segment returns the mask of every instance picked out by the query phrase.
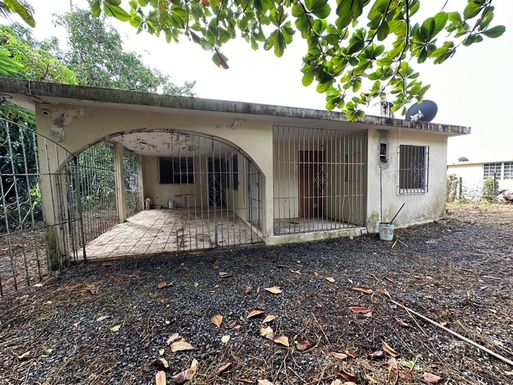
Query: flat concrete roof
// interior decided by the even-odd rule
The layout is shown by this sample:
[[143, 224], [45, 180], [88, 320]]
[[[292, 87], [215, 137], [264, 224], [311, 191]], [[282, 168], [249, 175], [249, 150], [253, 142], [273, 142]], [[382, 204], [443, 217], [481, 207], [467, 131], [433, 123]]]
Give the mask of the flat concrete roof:
[[[104, 103], [145, 106], [198, 111], [246, 114], [260, 116], [327, 121], [336, 122], [348, 122], [346, 115], [340, 112], [264, 104], [170, 95], [80, 86], [5, 78], [0, 77], [0, 94], [14, 103], [28, 107], [28, 104], [45, 103], [44, 97]], [[379, 116], [366, 115], [364, 119], [359, 119], [358, 123], [371, 125], [411, 129], [449, 135], [457, 135], [470, 134], [470, 127], [454, 125], [422, 122], [414, 123], [406, 120]]]
[[494, 160], [476, 161], [460, 162], [456, 162], [448, 164], [448, 167], [470, 166], [475, 165], [479, 165], [493, 163], [509, 163], [513, 162], [513, 158], [506, 160]]

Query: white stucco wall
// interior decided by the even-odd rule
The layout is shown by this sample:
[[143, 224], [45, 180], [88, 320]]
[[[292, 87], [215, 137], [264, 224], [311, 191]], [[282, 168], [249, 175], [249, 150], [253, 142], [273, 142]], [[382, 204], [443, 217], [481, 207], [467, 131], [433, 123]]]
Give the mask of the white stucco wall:
[[[477, 200], [481, 198], [482, 194], [484, 175], [484, 163], [462, 163], [460, 164], [449, 165], [447, 169], [447, 176], [452, 174], [462, 178], [462, 191], [464, 198], [472, 200]], [[498, 179], [499, 191], [502, 190], [513, 189], [513, 179]]]
[[[263, 235], [267, 243], [274, 243], [305, 239], [318, 239], [344, 233], [308, 235], [293, 235], [288, 238], [281, 236], [276, 238], [273, 234], [273, 182], [281, 183], [280, 175], [275, 180], [273, 161], [273, 126], [279, 118], [227, 113], [190, 111], [152, 107], [145, 107], [83, 102], [79, 105], [46, 103], [36, 108], [38, 131], [57, 141], [73, 153], [78, 153], [87, 146], [103, 139], [109, 135], [134, 130], [149, 129], [175, 129], [187, 132], [211, 135], [222, 139], [243, 150], [258, 166], [264, 178], [262, 185], [263, 219]], [[389, 161], [383, 169], [383, 220], [388, 221], [404, 201], [406, 205], [395, 224], [399, 226], [426, 222], [440, 218], [443, 214], [445, 205], [447, 135], [421, 131], [395, 128], [388, 131]], [[426, 194], [406, 195], [398, 194], [398, 148], [400, 144], [426, 145], [430, 147], [429, 166], [429, 190]], [[357, 128], [363, 130], [368, 127], [368, 147], [354, 158], [367, 157], [368, 168], [359, 183], [361, 189], [367, 188], [367, 196], [364, 203], [367, 208], [366, 222], [369, 232], [376, 232], [380, 214], [379, 194], [380, 190], [378, 153], [380, 133], [371, 125]], [[155, 204], [166, 205], [168, 199], [176, 193], [170, 185], [159, 185], [157, 161], [156, 157], [143, 157], [144, 176], [144, 194], [154, 197]], [[227, 202], [230, 207], [236, 201], [245, 205], [248, 198], [242, 194], [232, 194], [232, 199]], [[342, 207], [328, 207], [334, 216]], [[336, 126], [341, 128], [352, 123], [339, 122]], [[248, 182], [241, 178], [241, 186]], [[52, 168], [58, 162], [51, 160]], [[55, 124], [61, 120], [63, 125]]]
[[[370, 232], [377, 232], [380, 219], [380, 175], [379, 146], [380, 140], [388, 144], [388, 162], [383, 165], [382, 185], [383, 215], [382, 221], [386, 222], [391, 220], [404, 201], [405, 206], [394, 222], [397, 227], [428, 222], [441, 218], [444, 214], [445, 209], [446, 189], [447, 137], [443, 135], [432, 134], [407, 130], [392, 131], [369, 129], [368, 165], [367, 227]], [[399, 194], [399, 148], [400, 144], [409, 145], [429, 146], [429, 173], [428, 192], [419, 194]]]
[[[266, 183], [273, 180], [272, 155], [272, 120], [260, 118], [252, 118], [245, 115], [240, 115], [224, 113], [211, 113], [160, 108], [139, 107], [107, 104], [101, 105], [90, 105], [85, 103], [80, 105], [60, 104], [47, 104], [36, 106], [37, 125], [38, 131], [56, 141], [73, 153], [78, 153], [89, 145], [101, 140], [109, 135], [133, 130], [148, 129], [174, 129], [194, 133], [200, 133], [214, 136], [228, 141], [237, 147], [243, 149], [259, 168], [264, 178], [262, 182], [264, 221], [264, 236], [272, 236], [273, 223], [272, 194], [272, 183]], [[55, 126], [55, 120], [66, 121], [62, 126]], [[152, 191], [156, 194], [161, 192], [164, 197], [164, 191]], [[145, 191], [150, 187], [145, 182]]]

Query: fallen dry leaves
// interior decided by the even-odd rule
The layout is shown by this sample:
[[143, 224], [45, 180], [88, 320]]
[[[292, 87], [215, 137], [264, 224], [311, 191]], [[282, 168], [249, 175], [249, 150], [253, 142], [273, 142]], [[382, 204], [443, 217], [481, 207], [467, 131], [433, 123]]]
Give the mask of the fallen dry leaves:
[[220, 272], [218, 273], [221, 278], [228, 278], [232, 276], [233, 276], [233, 274], [228, 272]]
[[171, 350], [173, 353], [176, 352], [183, 351], [194, 350], [194, 347], [189, 343], [182, 339], [171, 344]]
[[343, 382], [341, 380], [337, 379], [333, 381], [332, 380], [331, 385], [356, 385], [356, 383], [351, 381], [347, 381]]
[[169, 365], [168, 361], [164, 358], [160, 358], [155, 360], [154, 359], [153, 364], [154, 366], [165, 369], [169, 369]]
[[274, 385], [273, 383], [265, 379], [263, 380], [258, 380], [257, 384], [260, 385]]
[[252, 309], [248, 315], [247, 317], [248, 319], [259, 316], [265, 313], [265, 310], [261, 308], [257, 307], [253, 309]]
[[262, 326], [259, 331], [260, 335], [265, 338], [272, 340], [274, 339], [274, 333], [273, 329], [269, 326]]
[[267, 315], [262, 322], [263, 324], [271, 322], [276, 319], [276, 316], [272, 315]]
[[163, 280], [159, 282], [157, 286], [159, 290], [160, 289], [163, 289], [168, 287], [172, 285], [172, 284], [167, 282]]
[[265, 290], [273, 294], [278, 295], [276, 294], [281, 294], [283, 291], [281, 287], [277, 286], [275, 286], [271, 287], [265, 288]]
[[277, 344], [287, 347], [291, 346], [289, 344], [289, 342], [288, 337], [284, 336], [282, 336], [275, 338], [273, 341]]
[[443, 378], [439, 376], [428, 372], [425, 372], [423, 375], [423, 379], [427, 382], [431, 384], [435, 384], [439, 383], [442, 379]]
[[373, 316], [372, 315], [372, 311], [368, 308], [364, 306], [353, 306], [349, 307], [349, 309], [352, 313], [361, 314], [362, 314], [367, 317]]
[[171, 377], [172, 382], [177, 384], [181, 384], [190, 380], [193, 378], [197, 371], [198, 365], [197, 359], [193, 359], [190, 368], [187, 369]]
[[177, 333], [175, 333], [168, 337], [166, 344], [169, 345], [178, 340], [182, 339], [182, 337]]
[[223, 320], [223, 316], [220, 314], [215, 314], [215, 315], [211, 317], [211, 322], [218, 328], [220, 328]]
[[347, 359], [348, 355], [344, 353], [335, 352], [331, 352], [331, 355], [336, 358], [340, 360], [344, 360]]
[[369, 295], [373, 294], [373, 289], [372, 289], [368, 287], [358, 286], [354, 286], [356, 287], [352, 287], [352, 290], [364, 293]]
[[155, 380], [155, 384], [158, 385], [167, 385], [166, 374], [164, 371], [160, 370], [156, 373]]
[[311, 341], [305, 340], [301, 340], [303, 341], [296, 341], [296, 346], [298, 350], [298, 351], [305, 352], [311, 349], [316, 346], [316, 343]]
[[368, 357], [371, 359], [378, 359], [384, 357], [384, 352], [381, 350], [379, 350], [368, 354]]
[[331, 277], [325, 277], [325, 281], [326, 280], [331, 283], [335, 283], [335, 279], [334, 278], [330, 276]]
[[217, 374], [220, 374], [224, 372], [229, 369], [232, 365], [231, 361], [220, 366], [217, 370]]
[[382, 347], [383, 351], [384, 351], [391, 356], [395, 358], [395, 357], [399, 356], [399, 353], [396, 351], [388, 344], [384, 341], [383, 340], [383, 345]]
[[110, 331], [115, 333], [119, 331], [121, 327], [121, 325], [116, 325], [112, 327], [111, 326]]
[[342, 368], [337, 374], [341, 377], [345, 379], [347, 381], [354, 381], [357, 379], [357, 375], [356, 374], [351, 372], [344, 368]]

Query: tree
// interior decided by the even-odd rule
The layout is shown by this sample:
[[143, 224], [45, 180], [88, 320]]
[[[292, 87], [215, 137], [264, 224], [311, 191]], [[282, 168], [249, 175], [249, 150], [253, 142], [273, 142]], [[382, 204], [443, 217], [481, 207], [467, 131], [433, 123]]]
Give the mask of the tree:
[[140, 56], [133, 52], [125, 52], [122, 47], [123, 43], [120, 34], [112, 28], [106, 26], [103, 19], [93, 17], [90, 12], [78, 10], [58, 17], [57, 24], [62, 26], [68, 31], [68, 50], [63, 54], [63, 59], [76, 75], [79, 84], [91, 86], [149, 92], [161, 92], [185, 95], [191, 95], [195, 82], [187, 82], [183, 85], [179, 86], [172, 83], [168, 76], [157, 70], [144, 65]]
[[262, 45], [265, 50], [273, 49], [277, 57], [281, 56], [296, 34], [307, 41], [308, 48], [303, 59], [303, 85], [308, 86], [315, 80], [317, 91], [326, 94], [327, 109], [342, 108], [351, 120], [359, 119], [364, 113], [358, 108], [376, 99], [393, 103], [393, 110], [396, 111], [413, 102], [422, 100], [429, 86], [422, 83], [412, 64], [413, 59], [420, 63], [430, 60], [439, 64], [452, 57], [461, 45], [468, 46], [481, 42], [485, 37], [496, 38], [505, 32], [505, 26], [490, 26], [494, 16], [493, 0], [469, 0], [463, 9], [451, 12], [445, 10], [449, 1], [445, 1], [440, 12], [420, 21], [417, 13], [421, 5], [421, 0], [337, 0], [336, 4], [327, 0], [128, 0], [128, 8], [119, 0], [90, 0], [92, 12], [95, 16], [106, 15], [129, 23], [139, 31], [146, 31], [154, 35], [164, 35], [168, 42], [177, 41], [182, 34], [212, 53], [212, 60], [223, 68], [228, 68], [227, 59], [220, 50], [224, 44], [240, 35], [255, 49]]
[[11, 26], [6, 26], [0, 25], [0, 48], [15, 64], [16, 70], [13, 74], [5, 70], [2, 76], [13, 76], [25, 79], [41, 81], [50, 81], [68, 84], [77, 84], [77, 79], [71, 69], [66, 66], [66, 64], [57, 57], [53, 56], [49, 51], [49, 46], [56, 46], [56, 42], [46, 42], [40, 43], [34, 40], [29, 30], [18, 25]]

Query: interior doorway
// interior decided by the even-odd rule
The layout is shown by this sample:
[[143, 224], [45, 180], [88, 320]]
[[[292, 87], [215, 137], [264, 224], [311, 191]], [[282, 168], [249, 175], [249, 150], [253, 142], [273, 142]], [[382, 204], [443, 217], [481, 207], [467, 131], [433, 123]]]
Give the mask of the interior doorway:
[[325, 186], [324, 157], [324, 152], [320, 151], [300, 151], [299, 158], [299, 180], [300, 184], [299, 188], [300, 198], [300, 218], [316, 218], [322, 215], [324, 207]]
[[208, 159], [208, 200], [209, 208], [216, 209], [226, 207], [226, 195], [225, 191], [228, 184], [228, 173], [226, 159], [221, 157], [214, 158], [210, 157]]

